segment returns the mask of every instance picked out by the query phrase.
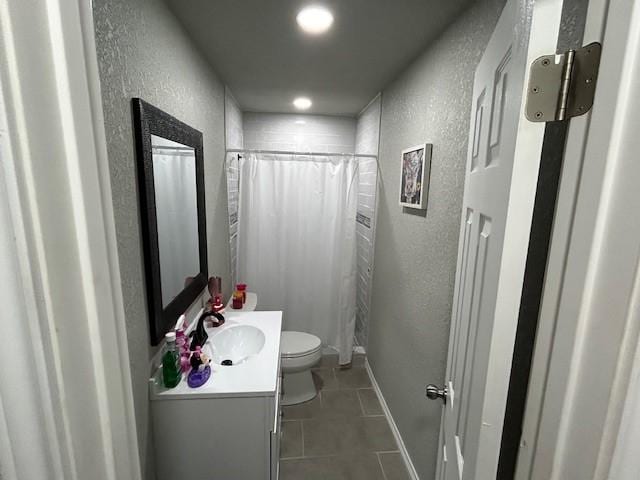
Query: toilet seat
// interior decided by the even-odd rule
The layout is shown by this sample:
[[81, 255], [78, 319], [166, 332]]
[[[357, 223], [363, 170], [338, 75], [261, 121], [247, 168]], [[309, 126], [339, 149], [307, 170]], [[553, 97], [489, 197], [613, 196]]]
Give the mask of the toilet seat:
[[292, 331], [283, 331], [281, 335], [281, 358], [297, 358], [316, 354], [321, 348], [321, 340], [314, 335], [302, 332]]

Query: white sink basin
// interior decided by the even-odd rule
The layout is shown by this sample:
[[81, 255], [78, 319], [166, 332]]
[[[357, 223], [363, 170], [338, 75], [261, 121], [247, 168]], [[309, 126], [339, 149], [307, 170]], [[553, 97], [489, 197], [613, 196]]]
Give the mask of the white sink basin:
[[265, 344], [265, 335], [259, 328], [249, 325], [234, 325], [226, 328], [211, 337], [209, 342], [212, 353], [212, 360], [214, 364], [223, 365], [223, 361], [231, 360], [232, 365], [238, 365], [246, 361], [259, 353], [263, 348]]
[[[225, 316], [226, 321], [221, 327], [207, 327], [208, 340], [201, 350], [211, 358], [211, 377], [201, 388], [189, 388], [185, 375], [176, 388], [169, 389], [163, 386], [161, 367], [155, 370], [150, 382], [150, 392], [152, 401], [173, 400], [188, 398], [220, 398], [273, 396], [277, 390], [279, 374], [280, 346], [282, 319], [282, 312], [276, 311], [240, 312], [226, 311]], [[238, 367], [231, 367], [220, 364], [225, 359], [231, 360]]]

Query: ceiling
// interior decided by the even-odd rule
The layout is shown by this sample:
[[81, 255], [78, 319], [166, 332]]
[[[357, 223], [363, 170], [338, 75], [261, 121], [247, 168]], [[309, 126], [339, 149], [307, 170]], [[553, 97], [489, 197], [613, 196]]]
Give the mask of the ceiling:
[[[195, 43], [233, 93], [243, 110], [261, 112], [295, 112], [291, 102], [295, 96], [309, 96], [314, 105], [305, 113], [355, 115], [432, 41], [470, 1], [466, 0], [329, 0], [318, 2], [310, 0], [167, 0], [172, 11], [179, 19]], [[325, 35], [311, 36], [299, 30], [295, 17], [303, 6], [320, 3], [330, 8], [335, 18], [333, 26]]]

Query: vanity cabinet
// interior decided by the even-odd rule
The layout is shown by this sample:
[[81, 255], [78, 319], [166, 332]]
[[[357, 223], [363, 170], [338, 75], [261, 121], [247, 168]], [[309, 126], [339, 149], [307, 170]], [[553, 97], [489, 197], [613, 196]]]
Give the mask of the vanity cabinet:
[[190, 389], [184, 377], [177, 387], [170, 389], [163, 388], [161, 380], [161, 370], [157, 370], [150, 380], [150, 394], [153, 429], [153, 449], [158, 480], [274, 480], [278, 479], [281, 430], [281, 397], [280, 348], [281, 312], [229, 313], [224, 326], [208, 332], [210, 341], [205, 347], [215, 349], [215, 337], [226, 330], [246, 325], [258, 328], [264, 333], [265, 341], [260, 352], [238, 365], [224, 366], [213, 363], [210, 380], [200, 388]]
[[153, 426], [157, 476], [158, 480], [229, 480], [236, 479], [277, 480], [281, 431], [280, 394], [280, 381], [275, 395], [269, 396], [189, 399], [157, 401], [152, 403]]

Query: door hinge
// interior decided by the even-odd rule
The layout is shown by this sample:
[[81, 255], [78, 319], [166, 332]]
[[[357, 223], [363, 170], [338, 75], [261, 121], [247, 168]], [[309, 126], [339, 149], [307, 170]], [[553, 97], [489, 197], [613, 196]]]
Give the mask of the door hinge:
[[541, 122], [560, 121], [584, 114], [590, 110], [593, 104], [601, 53], [601, 43], [595, 42], [576, 50], [569, 50], [563, 54], [541, 56], [532, 63], [527, 94], [526, 117], [533, 122]]

